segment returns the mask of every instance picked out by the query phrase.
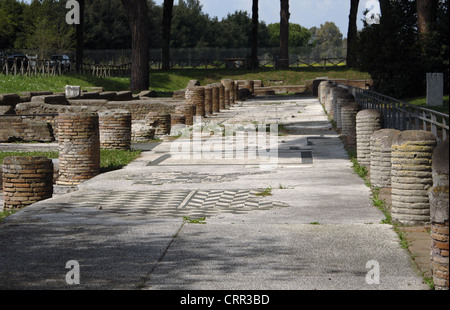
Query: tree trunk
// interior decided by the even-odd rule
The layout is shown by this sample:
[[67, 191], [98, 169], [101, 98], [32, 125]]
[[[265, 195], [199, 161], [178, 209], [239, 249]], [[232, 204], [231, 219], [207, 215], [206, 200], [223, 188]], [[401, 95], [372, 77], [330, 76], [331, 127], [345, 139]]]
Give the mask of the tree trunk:
[[280, 25], [280, 47], [279, 64], [279, 68], [289, 68], [289, 16], [290, 18], [289, 9], [289, 0], [281, 0]]
[[347, 65], [349, 68], [353, 68], [356, 66], [357, 60], [357, 17], [358, 12], [359, 0], [351, 0], [351, 3], [349, 19], [349, 24], [347, 38]]
[[162, 29], [162, 70], [170, 70], [170, 46], [171, 26], [172, 22], [173, 10], [174, 0], [164, 0], [163, 12]]
[[255, 69], [259, 67], [258, 58], [258, 37], [259, 15], [259, 0], [253, 0], [252, 13], [252, 46], [251, 65], [251, 69]]
[[84, 16], [85, 0], [78, 0], [79, 4], [80, 12], [80, 24], [76, 24], [76, 68], [75, 68], [77, 73], [82, 73], [82, 66], [84, 55]]
[[379, 0], [381, 14], [380, 23], [383, 23], [384, 20], [388, 20], [389, 18], [391, 6], [390, 4], [390, 0]]
[[417, 0], [417, 16], [418, 28], [419, 34], [424, 35], [429, 34], [431, 27], [434, 22], [436, 14], [437, 2], [434, 0]]
[[149, 90], [149, 41], [148, 33], [149, 29], [148, 22], [148, 8], [146, 0], [121, 0], [128, 18], [131, 32], [132, 43], [131, 70], [130, 87], [131, 91]]

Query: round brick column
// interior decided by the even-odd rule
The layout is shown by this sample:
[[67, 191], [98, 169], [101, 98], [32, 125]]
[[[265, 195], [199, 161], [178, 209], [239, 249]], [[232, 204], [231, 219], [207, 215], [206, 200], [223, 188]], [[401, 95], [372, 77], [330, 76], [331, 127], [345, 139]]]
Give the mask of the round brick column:
[[221, 82], [225, 89], [225, 107], [228, 108], [234, 104], [234, 81], [231, 79], [222, 79]]
[[330, 99], [330, 109], [329, 113], [333, 120], [334, 119], [336, 122], [336, 103], [338, 98], [348, 94], [348, 91], [345, 89], [341, 87], [333, 87], [335, 88], [331, 88]]
[[110, 110], [98, 112], [99, 118], [100, 146], [102, 148], [108, 149], [127, 150], [131, 149], [131, 135], [132, 117], [130, 112], [126, 110]]
[[252, 94], [254, 94], [254, 81], [252, 80], [244, 80], [242, 84], [242, 88], [246, 88], [249, 89]]
[[360, 109], [360, 105], [355, 102], [350, 103], [342, 104], [341, 110], [341, 114], [342, 136], [343, 140], [346, 147], [349, 151], [356, 151], [356, 116]]
[[338, 96], [335, 100], [334, 109], [333, 116], [334, 114], [334, 119], [336, 123], [336, 127], [340, 130], [342, 128], [341, 119], [341, 108], [344, 103], [356, 102], [354, 96], [350, 94], [347, 92], [348, 93], [343, 93]]
[[208, 117], [209, 116], [213, 114], [213, 104], [212, 91], [213, 87], [211, 85], [207, 85], [204, 87], [205, 91], [205, 113]]
[[430, 132], [418, 130], [409, 130], [398, 133], [393, 139], [392, 144], [391, 162], [392, 164], [391, 176], [392, 190], [392, 220], [401, 224], [410, 225], [418, 225], [429, 224], [430, 220], [430, 206], [428, 192], [433, 183], [431, 159], [436, 142], [434, 135]]
[[221, 110], [225, 110], [225, 88], [221, 83], [217, 83], [217, 85], [219, 89], [219, 109]]
[[220, 93], [219, 87], [217, 84], [217, 83], [213, 84], [212, 85], [212, 107], [213, 113], [219, 113], [220, 111], [220, 96], [219, 91]]
[[151, 112], [147, 114], [146, 119], [146, 123], [156, 129], [155, 134], [158, 135], [166, 135], [170, 134], [171, 126], [171, 116], [169, 113]]
[[25, 207], [42, 200], [51, 198], [53, 193], [53, 164], [52, 160], [44, 157], [25, 157], [14, 156], [4, 158], [2, 166], [2, 171], [4, 199], [4, 209], [12, 209]]
[[329, 84], [329, 81], [325, 80], [324, 80], [320, 81], [320, 82], [318, 86], [318, 91], [317, 89], [318, 94], [317, 97], [320, 103], [323, 104], [322, 100], [322, 96], [324, 91], [324, 87], [328, 84]]
[[63, 186], [72, 186], [77, 185], [99, 174], [100, 166], [100, 149], [99, 126], [99, 118], [97, 113], [67, 113], [61, 114], [57, 117], [59, 152], [59, 177], [55, 184]]
[[199, 87], [194, 87], [186, 89], [186, 99], [187, 103], [195, 104], [196, 108], [196, 116], [206, 117], [205, 102], [205, 88], [201, 86], [197, 86]]
[[234, 102], [236, 105], [239, 99], [239, 86], [237, 81], [234, 81]]
[[356, 120], [357, 147], [357, 157], [358, 163], [370, 169], [370, 140], [373, 133], [378, 130], [382, 129], [382, 115], [380, 111], [371, 109], [366, 109], [357, 113]]
[[332, 117], [332, 95], [335, 90], [335, 89], [339, 88], [335, 85], [330, 85], [330, 87], [326, 88], [327, 91], [325, 95], [324, 106], [324, 108], [327, 114], [331, 117]]
[[381, 129], [372, 133], [370, 140], [370, 181], [373, 187], [386, 188], [391, 188], [391, 153], [392, 141], [395, 135], [399, 133], [400, 131], [393, 129]]
[[190, 104], [186, 103], [187, 104], [183, 104], [179, 105], [175, 108], [175, 112], [181, 114], [183, 114], [185, 117], [185, 124], [189, 126], [192, 126], [194, 122], [194, 118], [196, 114], [196, 107], [194, 104]]
[[330, 89], [333, 84], [331, 81], [324, 81], [320, 83], [319, 90], [319, 100], [322, 105], [325, 105], [326, 98], [328, 93]]
[[433, 187], [429, 190], [430, 208], [431, 234], [431, 260], [434, 286], [436, 290], [449, 290], [449, 142], [445, 141], [440, 143], [433, 151], [432, 162], [432, 169]]

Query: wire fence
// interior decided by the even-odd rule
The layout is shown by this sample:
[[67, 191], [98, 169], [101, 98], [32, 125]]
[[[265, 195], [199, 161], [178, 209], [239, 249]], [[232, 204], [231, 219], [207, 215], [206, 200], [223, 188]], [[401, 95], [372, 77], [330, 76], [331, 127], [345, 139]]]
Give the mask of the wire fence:
[[[250, 60], [251, 48], [170, 48], [170, 69], [219, 69], [223, 68], [246, 69], [255, 69], [255, 62]], [[70, 59], [70, 66], [54, 66], [50, 59], [52, 55], [61, 55], [61, 51], [48, 51], [42, 53], [32, 50], [8, 51], [0, 57], [0, 74], [25, 75], [40, 75], [44, 76], [59, 75], [74, 72], [76, 61], [74, 51], [64, 52]], [[121, 50], [84, 50], [84, 60], [82, 66], [82, 73], [90, 73], [97, 76], [128, 76], [131, 62], [131, 50], [126, 48]], [[316, 47], [291, 47], [288, 60], [290, 68], [300, 68], [304, 67], [315, 68], [325, 68], [346, 66], [346, 48], [336, 48], [324, 51]], [[286, 59], [279, 59], [279, 48], [258, 48], [258, 55], [257, 68], [278, 68], [280, 61], [286, 61]], [[162, 69], [162, 49], [149, 49], [149, 67], [154, 70]], [[5, 55], [22, 54], [27, 58], [10, 59]]]

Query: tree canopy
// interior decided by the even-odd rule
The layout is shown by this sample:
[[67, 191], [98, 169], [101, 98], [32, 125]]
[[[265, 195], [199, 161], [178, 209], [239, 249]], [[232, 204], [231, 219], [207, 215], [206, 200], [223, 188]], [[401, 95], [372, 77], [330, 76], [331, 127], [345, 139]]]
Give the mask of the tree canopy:
[[[65, 16], [67, 12], [64, 0], [34, 0], [29, 4], [15, 0], [0, 0], [0, 49], [34, 49], [39, 48], [43, 50], [71, 49], [75, 48], [74, 27], [65, 24]], [[220, 20], [216, 17], [212, 17], [202, 11], [202, 6], [199, 0], [180, 0], [174, 2], [173, 11], [170, 48], [206, 47], [231, 48], [251, 48], [252, 14], [243, 10], [230, 13], [224, 18]], [[84, 21], [85, 25], [84, 42], [85, 49], [129, 49], [131, 44], [131, 36], [127, 16], [120, 0], [85, 0]], [[161, 48], [162, 42], [162, 27], [163, 9], [162, 5], [156, 5], [153, 0], [147, 0], [148, 8], [149, 34], [149, 48]], [[258, 27], [258, 47], [279, 47], [279, 23], [270, 24], [260, 21]], [[290, 32], [289, 39], [291, 47], [308, 46], [311, 41], [311, 31], [298, 24], [290, 23]]]

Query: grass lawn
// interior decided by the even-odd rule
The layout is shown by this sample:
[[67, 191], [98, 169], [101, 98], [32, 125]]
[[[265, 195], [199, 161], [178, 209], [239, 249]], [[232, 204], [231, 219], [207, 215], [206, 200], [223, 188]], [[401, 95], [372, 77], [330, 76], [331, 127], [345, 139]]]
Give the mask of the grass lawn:
[[427, 98], [425, 97], [411, 98], [404, 99], [403, 101], [410, 103], [414, 105], [432, 110], [443, 113], [448, 114], [449, 114], [449, 95], [445, 95], [443, 98], [443, 106], [441, 107], [433, 107], [427, 106]]
[[[114, 170], [119, 169], [125, 166], [140, 156], [141, 152], [140, 150], [133, 150], [129, 151], [119, 150], [114, 150], [102, 149], [100, 153], [100, 171], [105, 172]], [[25, 156], [42, 157], [46, 157], [52, 159], [56, 159], [59, 157], [59, 153], [56, 151], [44, 151], [22, 152], [4, 152], [0, 151], [0, 164], [2, 163], [4, 158], [10, 156]]]
[[[188, 82], [193, 79], [199, 80], [202, 85], [218, 82], [224, 78], [230, 78], [235, 80], [248, 79], [261, 80], [266, 85], [270, 85], [272, 81], [277, 81], [283, 83], [280, 85], [304, 85], [306, 80], [312, 80], [318, 77], [326, 77], [338, 79], [370, 79], [369, 74], [340, 67], [334, 68], [295, 68], [284, 70], [275, 70], [268, 68], [256, 70], [230, 69], [210, 69], [206, 70], [194, 69], [175, 70], [167, 71], [154, 70], [150, 71], [150, 89], [160, 92], [170, 92], [185, 88]], [[117, 77], [105, 78], [101, 78], [95, 77], [89, 74], [70, 74], [62, 76], [52, 76], [48, 77], [34, 76], [7, 76], [0, 74], [0, 93], [19, 93], [25, 91], [44, 91], [63, 92], [66, 85], [75, 85], [83, 87], [103, 87], [105, 91], [119, 91], [128, 90], [130, 79], [127, 77], [121, 78]]]

